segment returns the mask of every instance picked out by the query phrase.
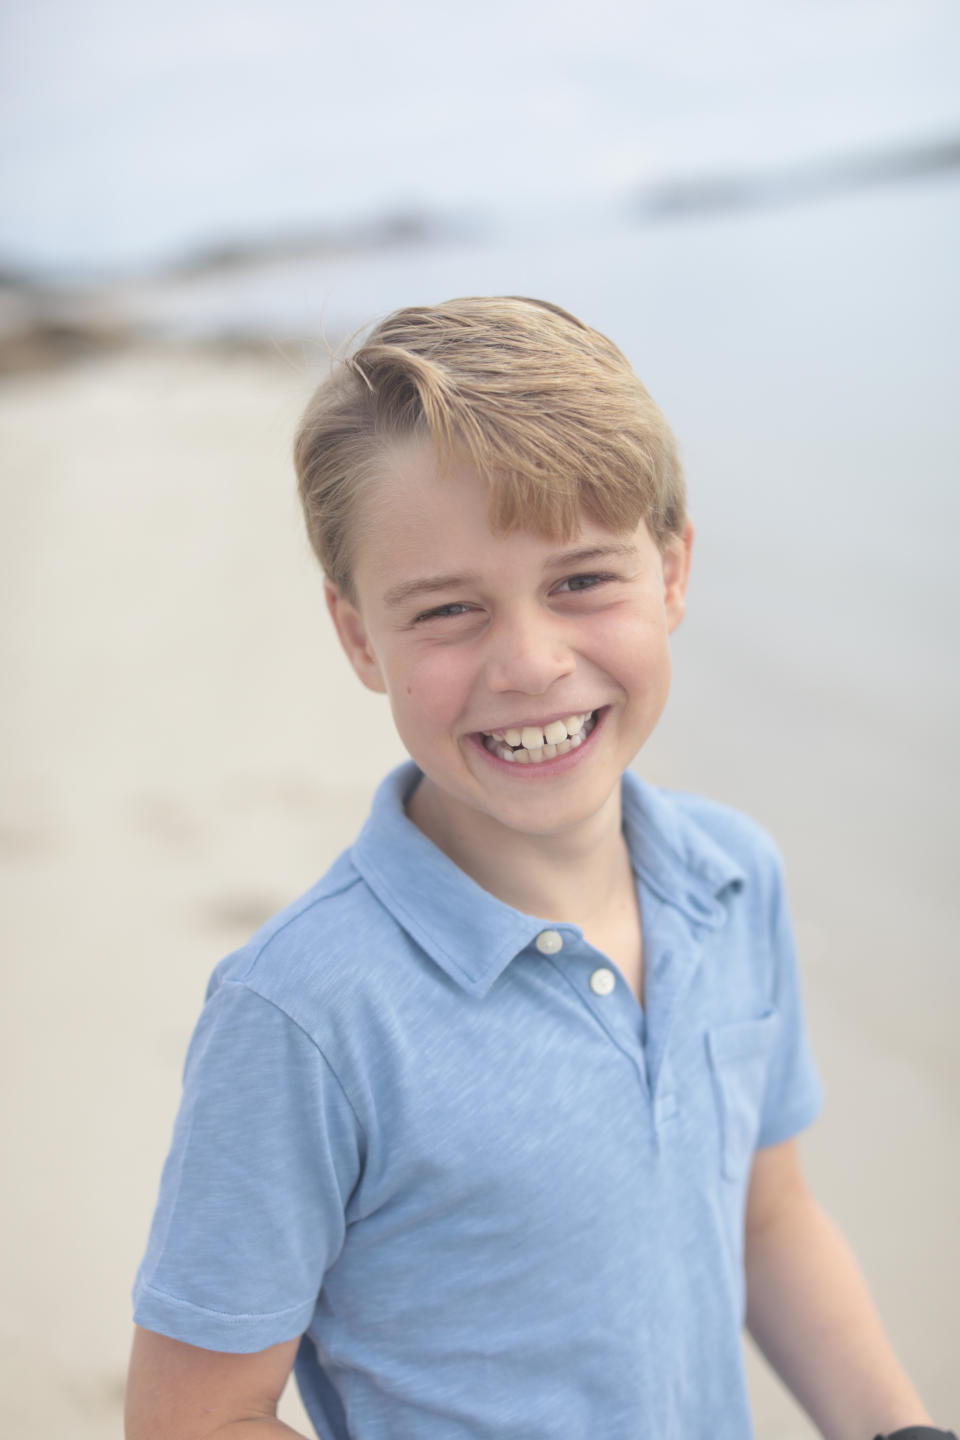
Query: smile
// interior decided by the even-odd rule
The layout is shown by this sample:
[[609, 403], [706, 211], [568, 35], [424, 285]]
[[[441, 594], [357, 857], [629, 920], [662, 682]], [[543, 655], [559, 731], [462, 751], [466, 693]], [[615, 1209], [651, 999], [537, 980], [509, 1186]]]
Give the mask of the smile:
[[565, 719], [552, 721], [542, 726], [527, 726], [481, 733], [482, 744], [490, 753], [509, 763], [538, 764], [565, 754], [581, 745], [597, 724], [597, 711], [569, 716]]

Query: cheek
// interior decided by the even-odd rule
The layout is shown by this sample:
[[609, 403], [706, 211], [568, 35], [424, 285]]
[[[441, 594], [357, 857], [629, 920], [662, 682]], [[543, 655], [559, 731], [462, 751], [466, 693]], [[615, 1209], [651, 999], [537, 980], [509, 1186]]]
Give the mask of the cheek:
[[616, 681], [635, 701], [655, 698], [669, 688], [671, 672], [671, 656], [668, 637], [662, 616], [634, 616], [610, 625], [590, 655], [596, 664]]
[[660, 664], [664, 655], [669, 655], [668, 636], [662, 616], [643, 613], [611, 615], [594, 638], [593, 654], [612, 670], [620, 669], [639, 673]]
[[386, 679], [397, 728], [420, 732], [441, 731], [462, 713], [470, 692], [470, 683], [464, 667], [450, 651], [435, 651], [416, 656], [393, 668]]

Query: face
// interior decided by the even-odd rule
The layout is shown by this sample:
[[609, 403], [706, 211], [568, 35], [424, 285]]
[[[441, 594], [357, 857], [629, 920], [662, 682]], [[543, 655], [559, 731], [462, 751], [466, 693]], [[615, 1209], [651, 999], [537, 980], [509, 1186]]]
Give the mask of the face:
[[661, 555], [644, 522], [632, 533], [614, 533], [586, 518], [573, 541], [558, 543], [527, 532], [495, 536], [487, 526], [487, 484], [468, 463], [456, 463], [440, 474], [432, 447], [413, 443], [392, 450], [385, 472], [389, 478], [372, 497], [355, 559], [356, 604], [328, 586], [328, 602], [345, 651], [366, 687], [388, 694], [399, 735], [424, 775], [434, 811], [484, 845], [509, 831], [546, 837], [585, 824], [619, 802], [619, 778], [652, 731], [666, 702], [670, 678], [669, 634], [683, 615], [693, 529]]

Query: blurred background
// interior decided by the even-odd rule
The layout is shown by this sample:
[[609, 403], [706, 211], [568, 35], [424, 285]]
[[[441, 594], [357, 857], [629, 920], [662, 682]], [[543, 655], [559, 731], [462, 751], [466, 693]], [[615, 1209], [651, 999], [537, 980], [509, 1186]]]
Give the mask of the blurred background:
[[[6, 1], [0, 13], [0, 445], [3, 457], [0, 837], [5, 971], [1, 1054], [8, 1088], [0, 1409], [11, 1435], [99, 1440], [119, 1434], [133, 1284], [178, 1099], [180, 1067], [210, 969], [266, 916], [309, 885], [358, 829], [377, 779], [401, 755], [383, 704], [359, 688], [335, 649], [295, 502], [290, 443], [300, 410], [342, 338], [395, 306], [483, 292], [532, 294], [564, 304], [619, 342], [678, 432], [699, 533], [689, 615], [675, 640], [676, 686], [664, 721], [636, 765], [648, 778], [746, 808], [773, 830], [785, 854], [827, 1109], [804, 1143], [809, 1175], [859, 1253], [899, 1350], [940, 1423], [960, 1423], [956, 1354], [958, 1139], [956, 826], [958, 458], [960, 12], [950, 0], [675, 0], [669, 3], [490, 1], [478, 11], [428, 0], [335, 7], [304, 0]], [[813, 1429], [751, 1354], [758, 1440], [809, 1440]], [[307, 1426], [292, 1395], [283, 1415]]]

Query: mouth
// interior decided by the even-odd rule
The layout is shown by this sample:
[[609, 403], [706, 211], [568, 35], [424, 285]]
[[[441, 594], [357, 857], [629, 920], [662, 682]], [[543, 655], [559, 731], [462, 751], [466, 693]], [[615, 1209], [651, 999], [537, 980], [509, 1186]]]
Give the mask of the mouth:
[[478, 732], [478, 738], [487, 751], [499, 759], [514, 764], [540, 764], [566, 754], [580, 747], [589, 736], [597, 724], [601, 710], [576, 714], [539, 725], [528, 725], [489, 732]]

